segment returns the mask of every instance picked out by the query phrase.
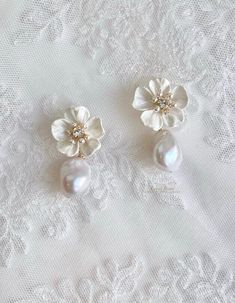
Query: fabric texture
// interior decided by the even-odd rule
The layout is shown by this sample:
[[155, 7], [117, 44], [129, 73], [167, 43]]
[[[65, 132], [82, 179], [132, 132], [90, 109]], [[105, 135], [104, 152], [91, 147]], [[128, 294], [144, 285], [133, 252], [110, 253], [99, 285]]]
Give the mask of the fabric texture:
[[[235, 232], [234, 182], [235, 178], [235, 56], [235, 2], [230, 0], [22, 0], [0, 0], [0, 234], [0, 303], [154, 303], [158, 302], [167, 303], [230, 303], [235, 302]], [[185, 86], [189, 98], [184, 125], [173, 133], [183, 152], [183, 164], [177, 172], [169, 173], [158, 170], [153, 162], [152, 155], [155, 133], [141, 123], [139, 112], [131, 108], [136, 88], [160, 77], [167, 78], [172, 84]], [[93, 117], [101, 117], [105, 131], [100, 150], [87, 160], [91, 167], [92, 178], [89, 190], [81, 197], [66, 198], [61, 192], [59, 184], [59, 170], [66, 157], [58, 152], [50, 129], [53, 121], [62, 117], [65, 110], [71, 106], [86, 106]]]

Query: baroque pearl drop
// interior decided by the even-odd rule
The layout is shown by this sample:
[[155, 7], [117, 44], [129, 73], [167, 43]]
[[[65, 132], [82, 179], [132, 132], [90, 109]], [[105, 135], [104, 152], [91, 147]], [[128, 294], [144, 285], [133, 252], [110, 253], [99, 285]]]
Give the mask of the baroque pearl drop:
[[154, 161], [158, 168], [162, 169], [163, 170], [171, 172], [176, 171], [179, 167], [182, 161], [182, 152], [179, 146], [176, 141], [172, 135], [169, 131], [163, 130], [158, 133], [157, 136], [156, 140], [156, 144], [153, 151], [153, 155]]
[[78, 159], [72, 159], [65, 162], [64, 162], [61, 168], [60, 174], [61, 186], [63, 191], [66, 196], [69, 196], [75, 194], [82, 194], [88, 187], [90, 182], [91, 176], [91, 171], [90, 166], [84, 161], [86, 160]]

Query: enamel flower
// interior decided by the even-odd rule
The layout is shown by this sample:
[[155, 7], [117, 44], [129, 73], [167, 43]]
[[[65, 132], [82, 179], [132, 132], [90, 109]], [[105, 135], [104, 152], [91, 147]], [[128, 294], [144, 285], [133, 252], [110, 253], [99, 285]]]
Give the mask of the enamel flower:
[[91, 155], [101, 147], [101, 144], [99, 140], [103, 137], [104, 131], [101, 120], [95, 117], [91, 118], [88, 109], [82, 106], [70, 108], [64, 112], [64, 118], [56, 120], [52, 123], [51, 130], [53, 136], [57, 141], [57, 147], [58, 151], [68, 156], [69, 157], [73, 157], [77, 156], [83, 158], [87, 157]]
[[138, 87], [136, 90], [133, 103], [132, 104], [135, 109], [143, 112], [141, 115], [141, 119], [144, 125], [150, 127], [155, 131], [159, 131], [161, 129], [166, 129], [176, 127], [180, 125], [184, 120], [184, 113], [183, 109], [187, 106], [188, 100], [187, 94], [185, 90], [182, 86], [176, 86], [172, 91], [170, 84], [168, 80], [163, 78], [158, 78], [158, 79], [150, 81], [148, 87]]

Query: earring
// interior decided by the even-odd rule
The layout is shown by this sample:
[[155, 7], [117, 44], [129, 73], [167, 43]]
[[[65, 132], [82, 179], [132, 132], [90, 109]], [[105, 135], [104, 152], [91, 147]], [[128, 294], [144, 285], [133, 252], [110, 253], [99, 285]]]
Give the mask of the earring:
[[148, 87], [139, 87], [136, 89], [134, 99], [132, 105], [135, 109], [143, 112], [140, 117], [144, 125], [151, 128], [157, 133], [155, 145], [153, 152], [153, 159], [158, 168], [168, 171], [176, 171], [179, 167], [182, 161], [182, 152], [174, 137], [168, 129], [179, 127], [184, 122], [185, 118], [184, 110], [188, 103], [188, 99], [187, 94], [183, 86], [177, 86], [172, 90], [168, 80], [163, 78], [158, 78], [158, 79], [150, 81]]
[[63, 118], [54, 121], [51, 126], [51, 132], [54, 138], [57, 142], [57, 150], [68, 157], [73, 158], [64, 162], [61, 168], [60, 175], [60, 181], [63, 192], [67, 196], [74, 194], [81, 194], [89, 187], [91, 176], [91, 169], [89, 165], [85, 160], [88, 157], [95, 153], [101, 146], [100, 140], [104, 135], [104, 131], [101, 119], [95, 117], [91, 118], [88, 109], [82, 106], [66, 109]]

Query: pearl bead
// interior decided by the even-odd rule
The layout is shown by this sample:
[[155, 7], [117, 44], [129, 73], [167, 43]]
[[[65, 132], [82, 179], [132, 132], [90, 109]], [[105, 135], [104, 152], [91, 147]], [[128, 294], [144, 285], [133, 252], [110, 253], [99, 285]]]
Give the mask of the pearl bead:
[[179, 167], [182, 161], [182, 152], [179, 146], [176, 141], [172, 135], [169, 131], [163, 130], [165, 131], [160, 131], [156, 139], [156, 144], [154, 148], [153, 155], [154, 161], [158, 168], [162, 169], [163, 170], [173, 172], [171, 171], [176, 171]]
[[63, 163], [60, 173], [61, 182], [61, 186], [64, 193], [67, 196], [75, 194], [81, 194], [88, 188], [90, 181], [91, 175], [91, 171], [90, 166], [84, 161], [86, 160], [76, 159], [72, 159]]
[[79, 140], [79, 144], [80, 143], [84, 144], [86, 141], [84, 138], [80, 138]]

